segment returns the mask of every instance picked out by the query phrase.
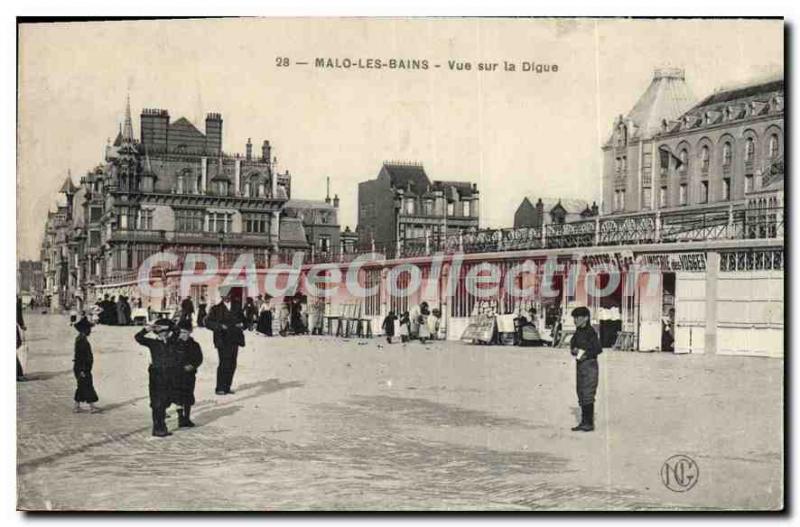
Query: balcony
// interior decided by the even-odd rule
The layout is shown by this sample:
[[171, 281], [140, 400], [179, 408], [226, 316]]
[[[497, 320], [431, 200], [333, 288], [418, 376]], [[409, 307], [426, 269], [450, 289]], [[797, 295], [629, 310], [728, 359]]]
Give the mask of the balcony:
[[271, 243], [272, 238], [269, 233], [224, 233], [221, 240], [219, 233], [202, 231], [190, 232], [153, 230], [120, 229], [112, 231], [109, 241], [120, 242], [134, 242], [167, 244], [174, 243], [178, 244], [223, 245], [233, 244], [251, 246], [266, 246]]

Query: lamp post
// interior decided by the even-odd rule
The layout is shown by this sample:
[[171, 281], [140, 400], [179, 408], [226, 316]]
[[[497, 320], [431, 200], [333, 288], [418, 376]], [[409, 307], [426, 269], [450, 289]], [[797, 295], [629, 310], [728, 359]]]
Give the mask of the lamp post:
[[398, 189], [395, 194], [394, 198], [395, 218], [395, 232], [396, 252], [395, 257], [399, 257], [401, 251], [400, 228], [400, 218], [401, 216], [404, 193], [403, 189]]
[[219, 247], [219, 265], [220, 271], [222, 268], [224, 263], [223, 260], [223, 247], [224, 237], [225, 233], [223, 228], [221, 227], [218, 233]]

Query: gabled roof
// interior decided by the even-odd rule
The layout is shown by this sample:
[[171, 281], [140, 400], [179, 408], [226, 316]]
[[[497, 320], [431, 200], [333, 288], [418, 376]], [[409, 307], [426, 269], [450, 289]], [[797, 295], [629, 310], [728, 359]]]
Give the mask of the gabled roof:
[[281, 217], [279, 225], [279, 240], [281, 245], [287, 245], [297, 247], [305, 247], [307, 243], [305, 232], [302, 222], [298, 218]]
[[407, 164], [383, 163], [383, 169], [389, 174], [391, 185], [396, 188], [406, 190], [410, 188], [411, 192], [417, 195], [423, 195], [427, 190], [431, 183], [422, 165], [418, 164]]
[[59, 191], [60, 193], [71, 194], [75, 193], [79, 188], [72, 182], [71, 176], [67, 176]]
[[675, 69], [657, 69], [649, 86], [645, 92], [626, 116], [638, 127], [638, 136], [642, 138], [650, 137], [660, 131], [662, 120], [674, 120], [690, 108], [696, 100], [685, 81], [683, 71]]
[[536, 206], [537, 202], [541, 199], [544, 206], [544, 212], [549, 213], [560, 204], [565, 209], [568, 214], [580, 214], [588, 208], [590, 208], [590, 204], [586, 200], [569, 198], [561, 199], [563, 198], [539, 198], [532, 195], [525, 196], [532, 206]]
[[170, 129], [170, 132], [182, 132], [197, 136], [203, 138], [206, 136], [201, 132], [188, 120], [183, 116], [169, 125]]

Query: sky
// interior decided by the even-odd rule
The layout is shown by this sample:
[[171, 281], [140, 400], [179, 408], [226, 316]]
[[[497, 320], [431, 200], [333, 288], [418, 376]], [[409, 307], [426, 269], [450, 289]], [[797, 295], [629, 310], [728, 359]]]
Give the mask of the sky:
[[[683, 67], [690, 88], [698, 99], [717, 89], [783, 71], [783, 21], [777, 20], [643, 20], [423, 18], [411, 19], [250, 19], [96, 22], [21, 25], [19, 33], [17, 180], [18, 259], [37, 259], [46, 215], [59, 201], [58, 191], [69, 171], [74, 182], [103, 160], [105, 144], [115, 137], [124, 114], [126, 96], [130, 98], [137, 138], [141, 108], [167, 108], [173, 121], [183, 115], [203, 130], [205, 113], [218, 111], [223, 117], [223, 151], [242, 154], [250, 137], [257, 153], [263, 140], [270, 139], [280, 172], [291, 171], [293, 198], [324, 199], [326, 176], [340, 199], [340, 225], [356, 228], [358, 182], [376, 177], [384, 160], [420, 161], [431, 179], [467, 180], [479, 184], [481, 227], [512, 226], [514, 210], [525, 196], [582, 198], [600, 204], [602, 173], [601, 145], [609, 136], [614, 118], [629, 111], [650, 83], [655, 67]], [[313, 67], [317, 57], [337, 59], [428, 59], [429, 70], [323, 69]], [[521, 72], [521, 62], [559, 65], [556, 73]], [[449, 60], [472, 63], [472, 70], [450, 71]], [[499, 71], [478, 71], [480, 62], [497, 63]], [[503, 60], [517, 64], [516, 72], [503, 71]], [[290, 58], [290, 67], [277, 66], [280, 57]]]

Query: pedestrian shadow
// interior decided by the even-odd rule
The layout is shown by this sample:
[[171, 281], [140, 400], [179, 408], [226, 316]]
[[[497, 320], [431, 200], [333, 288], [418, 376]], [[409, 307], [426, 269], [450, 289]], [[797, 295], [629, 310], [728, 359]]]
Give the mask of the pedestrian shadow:
[[125, 406], [132, 405], [140, 401], [149, 399], [149, 396], [141, 396], [122, 401], [102, 406], [103, 412], [108, 412]]
[[55, 453], [35, 458], [17, 465], [17, 472], [18, 476], [28, 473], [43, 465], [57, 461], [60, 461], [68, 457], [83, 453], [95, 447], [102, 446], [119, 441], [131, 436], [145, 432], [151, 429], [149, 425], [120, 434], [115, 434], [112, 436], [106, 436], [98, 440], [62, 450]]
[[292, 388], [304, 387], [305, 383], [300, 381], [293, 381], [281, 382], [276, 377], [262, 381], [248, 383], [238, 387], [237, 392], [253, 390], [253, 392], [241, 397], [237, 397], [235, 400], [236, 403], [246, 400], [259, 397]]
[[223, 417], [227, 417], [236, 413], [243, 408], [239, 405], [231, 405], [233, 406], [218, 407], [203, 411], [198, 414], [197, 425], [207, 425]]
[[73, 373], [72, 369], [61, 371], [42, 372], [26, 373], [25, 376], [28, 381], [45, 381], [56, 377]]

